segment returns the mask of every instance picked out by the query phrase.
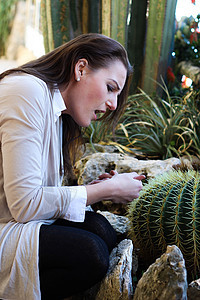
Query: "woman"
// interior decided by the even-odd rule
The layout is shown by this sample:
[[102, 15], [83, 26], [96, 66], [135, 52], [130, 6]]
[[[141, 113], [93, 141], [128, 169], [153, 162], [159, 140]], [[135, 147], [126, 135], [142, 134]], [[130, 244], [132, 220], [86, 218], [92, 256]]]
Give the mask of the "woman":
[[125, 106], [130, 78], [132, 70], [125, 50], [118, 42], [99, 34], [86, 34], [76, 38], [38, 59], [15, 69], [9, 70], [0, 75], [0, 133], [1, 143], [0, 166], [0, 299], [7, 299], [28, 300], [35, 299], [61, 299], [87, 289], [102, 279], [107, 271], [109, 260], [109, 253], [115, 245], [116, 241], [115, 232], [106, 219], [100, 215], [93, 212], [85, 211], [87, 206], [104, 199], [110, 200], [116, 203], [127, 203], [138, 196], [142, 186], [141, 179], [145, 178], [135, 173], [119, 174], [113, 171], [109, 174], [103, 174], [92, 184], [85, 186], [61, 186], [64, 171], [70, 178], [78, 149], [81, 144], [80, 128], [88, 126], [92, 120], [96, 120], [99, 113], [103, 114], [103, 118], [110, 125], [115, 126]]

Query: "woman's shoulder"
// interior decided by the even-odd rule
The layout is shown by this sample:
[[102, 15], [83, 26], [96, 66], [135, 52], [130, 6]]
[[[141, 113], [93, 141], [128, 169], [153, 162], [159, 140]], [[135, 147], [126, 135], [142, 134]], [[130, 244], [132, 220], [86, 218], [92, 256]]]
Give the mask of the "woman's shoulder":
[[11, 107], [13, 111], [15, 110], [19, 111], [20, 109], [24, 111], [25, 110], [30, 111], [32, 110], [37, 111], [44, 115], [48, 107], [50, 107], [51, 100], [51, 95], [46, 83], [42, 80], [32, 75], [27, 74], [23, 73], [18, 73], [9, 75], [4, 78], [0, 81], [0, 103], [1, 107], [6, 109]]
[[21, 73], [14, 73], [12, 74], [7, 76], [0, 81], [0, 87], [9, 89], [10, 92], [14, 91], [15, 95], [18, 92], [24, 92], [22, 93], [30, 92], [34, 93], [34, 94], [38, 92], [41, 93], [43, 89], [43, 91], [47, 91], [48, 89], [46, 83], [42, 80], [35, 76], [29, 74], [23, 73], [19, 72]]

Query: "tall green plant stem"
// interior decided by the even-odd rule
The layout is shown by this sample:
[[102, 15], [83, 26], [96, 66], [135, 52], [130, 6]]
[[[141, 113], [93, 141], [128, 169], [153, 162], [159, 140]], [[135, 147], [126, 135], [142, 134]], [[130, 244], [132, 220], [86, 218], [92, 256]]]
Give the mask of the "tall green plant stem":
[[50, 51], [71, 39], [82, 33], [95, 32], [102, 33], [119, 41], [127, 49], [130, 60], [134, 66], [135, 70], [131, 92], [135, 93], [138, 87], [143, 89], [146, 93], [150, 95], [160, 87], [155, 83], [160, 81], [160, 74], [165, 80], [167, 68], [170, 58], [170, 50], [173, 44], [176, 0], [153, 0], [149, 1], [145, 0], [83, 0], [41, 0], [41, 9], [43, 33], [46, 52]]
[[127, 22], [129, 11], [130, 6], [129, 1], [112, 0], [111, 3], [111, 37], [116, 40], [120, 42], [125, 48], [127, 48], [128, 40], [128, 27]]
[[146, 93], [151, 94], [156, 91], [156, 81], [160, 82], [160, 76], [162, 75], [163, 78], [165, 78], [166, 72], [166, 66], [164, 69], [164, 65], [167, 66], [169, 58], [170, 49], [174, 34], [175, 15], [175, 11], [176, 5], [177, 0], [150, 0], [149, 3], [149, 13], [147, 27], [147, 32], [145, 52], [145, 56], [143, 72], [142, 84], [142, 88]]
[[131, 92], [132, 94], [136, 91], [138, 86], [142, 86], [141, 85], [140, 79], [141, 81], [142, 68], [144, 57], [144, 47], [146, 28], [146, 18], [147, 4], [147, 0], [143, 0], [137, 1], [138, 0], [133, 0], [132, 3], [130, 13], [130, 23], [128, 27], [128, 42], [127, 40], [128, 45], [127, 50], [128, 50], [128, 54], [130, 61], [134, 66], [134, 71], [133, 78], [131, 86]]
[[68, 41], [77, 35], [81, 34], [80, 13], [80, 0], [69, 1], [71, 0], [41, 0], [41, 12], [43, 33], [45, 49], [46, 52], [48, 52]]

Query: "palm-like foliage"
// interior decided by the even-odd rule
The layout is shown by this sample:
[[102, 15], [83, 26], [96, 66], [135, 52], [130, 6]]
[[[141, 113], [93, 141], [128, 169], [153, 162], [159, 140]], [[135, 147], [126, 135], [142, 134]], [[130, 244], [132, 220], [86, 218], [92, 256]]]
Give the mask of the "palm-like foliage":
[[193, 133], [193, 142], [190, 149], [190, 152], [195, 155], [200, 156], [200, 100], [200, 92], [195, 91], [190, 93], [184, 98], [184, 102], [183, 104], [185, 116], [187, 119], [190, 127]]
[[15, 14], [16, 8], [16, 3], [19, 1], [17, 0], [9, 0], [5, 1], [0, 1], [0, 42], [1, 40], [0, 47], [0, 56], [6, 55], [5, 54], [6, 43], [11, 30], [12, 24], [13, 19]]
[[113, 146], [117, 149], [116, 150], [123, 153], [126, 152], [132, 153], [132, 152], [131, 148], [127, 147], [124, 145], [119, 143], [115, 140], [114, 139], [113, 133], [110, 127], [105, 125], [105, 121], [99, 120], [91, 122], [90, 126], [85, 129], [83, 129], [83, 134], [84, 140], [86, 143], [90, 143], [91, 146], [94, 152], [96, 152], [95, 146], [94, 144], [108, 145]]
[[166, 87], [164, 87], [167, 96], [166, 100], [158, 98], [154, 99], [142, 91], [138, 94], [129, 97], [129, 104], [121, 123], [119, 124], [116, 132], [117, 140], [128, 147], [132, 148], [137, 155], [140, 151], [142, 155], [147, 157], [165, 159], [174, 156], [180, 156], [184, 154], [189, 154], [189, 150], [195, 139], [195, 132], [191, 125], [193, 121], [187, 116], [182, 98], [172, 99], [168, 93]]
[[96, 151], [94, 145], [94, 143], [99, 143], [103, 141], [106, 142], [108, 142], [108, 140], [111, 140], [111, 136], [112, 136], [111, 130], [105, 126], [104, 122], [100, 120], [96, 120], [98, 121], [93, 121], [90, 125], [90, 126], [85, 129], [84, 128], [83, 135], [85, 142], [89, 142], [91, 145], [94, 151]]
[[180, 97], [171, 97], [163, 81], [162, 87], [165, 92], [166, 96], [165, 100], [158, 97], [151, 97], [141, 90], [140, 94], [136, 94], [129, 97], [128, 105], [126, 110], [116, 129], [115, 140], [110, 128], [104, 126], [103, 121], [94, 122], [85, 130], [84, 135], [86, 142], [90, 142], [95, 152], [94, 143], [100, 143], [106, 145], [114, 145], [119, 151], [132, 153], [140, 157], [165, 159], [174, 156], [179, 157], [183, 155], [196, 155], [200, 157], [200, 106], [199, 97], [200, 93], [195, 92], [191, 92], [182, 98]]

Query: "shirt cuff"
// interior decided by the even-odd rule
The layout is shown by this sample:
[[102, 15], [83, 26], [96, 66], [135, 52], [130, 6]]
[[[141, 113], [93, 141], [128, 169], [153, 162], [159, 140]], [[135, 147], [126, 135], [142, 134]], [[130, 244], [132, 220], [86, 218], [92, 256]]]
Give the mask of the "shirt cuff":
[[63, 218], [64, 219], [75, 222], [83, 222], [85, 218], [85, 214], [87, 198], [87, 194], [85, 186], [75, 186], [71, 187], [67, 187], [68, 190], [70, 190], [71, 196], [71, 197], [67, 211]]

